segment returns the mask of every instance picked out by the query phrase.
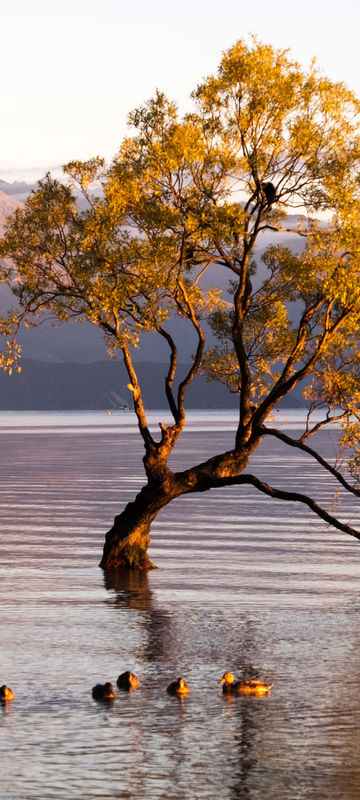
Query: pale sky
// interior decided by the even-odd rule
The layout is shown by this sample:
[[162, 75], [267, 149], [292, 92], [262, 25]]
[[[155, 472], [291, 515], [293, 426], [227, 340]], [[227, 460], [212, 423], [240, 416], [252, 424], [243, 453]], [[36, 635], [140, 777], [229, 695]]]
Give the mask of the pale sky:
[[359, 61], [360, 5], [357, 0], [301, 0], [297, 2], [282, 0], [246, 0], [186, 0], [176, 3], [169, 0], [29, 0], [0, 0], [2, 80], [1, 84], [0, 177], [8, 181], [22, 178], [30, 180], [74, 158], [85, 159], [98, 154], [110, 160], [115, 154], [125, 133], [128, 112], [150, 97], [157, 87], [162, 90], [184, 110], [189, 109], [189, 93], [203, 77], [216, 71], [222, 52], [238, 40], [255, 33], [260, 40], [281, 48], [290, 48], [294, 57], [305, 67], [315, 55], [318, 65], [331, 79], [343, 81], [360, 96], [360, 65]]

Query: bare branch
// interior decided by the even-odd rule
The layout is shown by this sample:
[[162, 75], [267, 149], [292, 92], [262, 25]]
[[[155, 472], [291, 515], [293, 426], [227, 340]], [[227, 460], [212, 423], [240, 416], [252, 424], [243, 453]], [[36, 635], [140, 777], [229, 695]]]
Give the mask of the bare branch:
[[305, 431], [301, 437], [302, 442], [311, 437], [323, 427], [331, 423], [331, 422], [335, 422], [345, 418], [345, 417], [349, 417], [350, 412], [347, 410], [340, 414], [335, 415], [331, 416], [327, 414], [326, 418], [317, 422], [310, 428], [310, 421], [311, 409], [307, 415], [306, 427]]
[[174, 341], [171, 335], [163, 328], [159, 326], [158, 330], [159, 334], [168, 342], [171, 352], [169, 369], [165, 381], [165, 389], [166, 395], [171, 412], [174, 418], [175, 423], [179, 423], [179, 413], [172, 390], [177, 364], [177, 349]]
[[301, 450], [309, 455], [317, 461], [325, 469], [330, 472], [339, 483], [348, 491], [360, 498], [360, 489], [357, 489], [346, 481], [342, 474], [317, 452], [312, 448], [305, 444], [304, 444], [302, 440], [296, 440], [279, 430], [263, 426], [260, 430], [262, 434], [274, 436], [288, 445]]
[[198, 342], [196, 351], [192, 366], [183, 380], [179, 385], [178, 392], [178, 411], [182, 419], [184, 416], [184, 401], [185, 391], [196, 375], [200, 366], [204, 348], [205, 340], [204, 334], [201, 326], [195, 315], [194, 310], [190, 301], [183, 282], [179, 278], [178, 283], [182, 295], [188, 310], [188, 316], [197, 332]]
[[278, 226], [269, 224], [265, 224], [259, 228], [259, 232], [266, 230], [270, 230], [276, 232], [280, 232], [293, 233], [298, 235], [302, 237], [308, 238], [309, 236], [308, 232], [300, 230], [296, 228], [291, 228]]
[[148, 427], [139, 384], [137, 376], [132, 361], [128, 347], [124, 344], [121, 349], [123, 353], [124, 361], [130, 381], [128, 388], [132, 391], [133, 397], [134, 409], [137, 417], [139, 430], [144, 441], [145, 447], [147, 448], [154, 445], [154, 441], [151, 435]]
[[290, 492], [274, 488], [269, 485], [255, 476], [250, 474], [245, 474], [232, 478], [220, 478], [212, 485], [219, 486], [250, 484], [260, 491], [271, 497], [290, 502], [298, 502], [305, 505], [322, 519], [330, 525], [355, 538], [360, 540], [360, 531], [358, 531], [351, 526], [345, 523], [341, 523], [337, 518], [330, 514], [322, 508], [310, 497], [304, 494], [295, 492]]

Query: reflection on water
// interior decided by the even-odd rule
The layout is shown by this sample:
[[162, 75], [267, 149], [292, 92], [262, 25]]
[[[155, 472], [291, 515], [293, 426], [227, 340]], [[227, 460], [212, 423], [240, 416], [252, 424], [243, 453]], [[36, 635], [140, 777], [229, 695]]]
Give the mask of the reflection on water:
[[[0, 706], [0, 742], [3, 767], [0, 784], [0, 800], [62, 800], [102, 798], [272, 800], [358, 800], [360, 780], [358, 757], [360, 708], [358, 680], [360, 657], [360, 545], [293, 506], [274, 502], [245, 486], [182, 499], [166, 508], [153, 527], [151, 557], [160, 568], [146, 575], [106, 574], [97, 569], [104, 535], [114, 515], [141, 485], [141, 449], [131, 413], [99, 414], [0, 415], [1, 460], [0, 681], [15, 690], [15, 702]], [[278, 443], [266, 442], [251, 468], [275, 485], [299, 488], [299, 482], [328, 508], [336, 486], [308, 460], [288, 452]], [[231, 444], [233, 413], [199, 415], [192, 415], [189, 429], [175, 457], [179, 469]], [[224, 697], [217, 682], [227, 669], [244, 678], [256, 678], [274, 683], [270, 697]], [[127, 668], [139, 676], [140, 688], [134, 693], [121, 692], [110, 706], [94, 702], [90, 688], [97, 682], [112, 681]], [[360, 515], [355, 501], [340, 495], [336, 513], [359, 527]], [[192, 691], [182, 702], [166, 693], [167, 684], [182, 674]], [[326, 453], [337, 431], [319, 437], [321, 449]], [[283, 414], [284, 424], [296, 431], [298, 416]]]
[[104, 586], [109, 592], [106, 602], [117, 607], [131, 608], [143, 611], [150, 611], [152, 604], [152, 593], [150, 587], [148, 573], [138, 571], [132, 572], [118, 568], [117, 570], [110, 570], [104, 573]]

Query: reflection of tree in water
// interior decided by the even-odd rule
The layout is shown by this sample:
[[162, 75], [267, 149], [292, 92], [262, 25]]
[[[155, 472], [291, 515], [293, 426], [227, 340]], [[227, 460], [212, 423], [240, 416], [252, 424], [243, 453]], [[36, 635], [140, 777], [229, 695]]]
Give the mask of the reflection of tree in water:
[[111, 605], [117, 608], [133, 609], [143, 611], [147, 611], [151, 609], [152, 601], [152, 593], [149, 584], [148, 573], [145, 571], [125, 570], [119, 569], [109, 570], [104, 573], [104, 583], [106, 590], [114, 592], [112, 596], [107, 602]]
[[[268, 727], [268, 697], [248, 697], [224, 695], [224, 701], [230, 706], [235, 723], [234, 740], [234, 773], [230, 796], [231, 800], [242, 800], [253, 797], [253, 792], [256, 788], [256, 776], [262, 756], [262, 749], [264, 741], [263, 733]], [[259, 658], [259, 632], [256, 625], [248, 620], [243, 627], [243, 633], [238, 661], [235, 667], [238, 671], [237, 677], [246, 680], [267, 679], [260, 667], [254, 665], [262, 662]]]
[[[360, 649], [360, 604], [357, 594], [352, 594], [349, 599], [340, 623], [335, 614], [325, 617], [327, 624], [323, 624], [321, 643], [322, 647], [321, 674], [322, 683], [318, 688], [317, 696], [312, 698], [311, 713], [314, 721], [311, 732], [315, 731], [316, 741], [312, 741], [313, 747], [317, 746], [322, 754], [331, 754], [331, 759], [326, 760], [324, 756], [321, 777], [316, 779], [324, 796], [357, 800], [360, 796], [360, 771], [359, 758], [360, 734], [358, 721], [360, 716], [359, 675]], [[319, 725], [317, 721], [326, 719], [326, 724]]]
[[230, 796], [231, 800], [240, 800], [251, 797], [255, 782], [254, 775], [257, 771], [261, 755], [259, 751], [260, 742], [257, 734], [264, 722], [265, 706], [268, 698], [250, 697], [252, 698], [230, 697], [224, 697], [225, 701], [234, 703], [234, 713], [236, 720], [236, 728], [234, 736], [234, 743], [237, 753], [233, 782]]
[[[109, 594], [108, 605], [121, 617], [124, 613], [134, 621], [140, 634], [140, 646], [137, 636], [136, 655], [140, 662], [144, 680], [143, 688], [151, 706], [152, 732], [159, 744], [152, 756], [160, 773], [166, 775], [170, 785], [176, 785], [181, 793], [183, 786], [185, 798], [189, 773], [199, 761], [204, 769], [203, 759], [207, 749], [206, 737], [194, 742], [194, 709], [199, 731], [206, 728], [214, 714], [215, 728], [224, 740], [227, 764], [226, 771], [229, 800], [253, 800], [253, 792], [259, 789], [259, 779], [262, 774], [263, 749], [270, 726], [267, 698], [245, 697], [222, 697], [216, 683], [215, 664], [221, 663], [223, 668], [218, 677], [226, 670], [234, 671], [236, 678], [271, 680], [271, 675], [265, 674], [263, 651], [264, 643], [261, 626], [244, 615], [234, 621], [232, 614], [217, 610], [173, 608], [156, 608], [157, 595], [151, 591], [151, 574], [117, 570], [105, 576], [105, 586]], [[193, 690], [189, 698], [168, 697], [166, 690], [168, 683], [182, 674], [183, 669]], [[190, 665], [197, 677], [194, 686], [186, 670]], [[202, 698], [196, 683], [210, 691]], [[221, 721], [223, 704], [227, 706], [227, 719]], [[209, 715], [204, 717], [204, 712], [209, 703]], [[209, 677], [209, 664], [212, 668], [214, 677]], [[221, 769], [221, 761], [214, 760]], [[193, 666], [198, 663], [199, 673]], [[209, 775], [214, 765], [209, 765]]]
[[[279, 684], [275, 703], [276, 680], [272, 698], [225, 698], [233, 724], [233, 774], [230, 800], [251, 800], [262, 797], [276, 798], [276, 792], [285, 797], [312, 797], [353, 800], [359, 799], [360, 771], [358, 756], [360, 700], [357, 692], [360, 655], [360, 638], [358, 620], [355, 615], [360, 613], [360, 605], [354, 601], [349, 607], [350, 620], [343, 616], [339, 623], [338, 612], [306, 616], [306, 635], [302, 645], [297, 639], [300, 629], [296, 632], [293, 659], [299, 658], [299, 674], [285, 675], [285, 686]], [[262, 673], [261, 650], [257, 629], [250, 624], [246, 626], [239, 646], [238, 667], [243, 677], [251, 678], [251, 664], [255, 665], [254, 677], [271, 680], [273, 676]], [[289, 699], [288, 693], [293, 683], [297, 682], [294, 695]], [[311, 626], [317, 633], [309, 632]], [[306, 651], [301, 656], [301, 648]]]
[[142, 655], [144, 661], [152, 662], [167, 661], [171, 650], [171, 617], [167, 611], [153, 607], [153, 595], [149, 583], [149, 573], [145, 571], [127, 570], [116, 569], [107, 571], [104, 575], [105, 588], [113, 593], [111, 597], [107, 602], [117, 610], [130, 609], [146, 612], [140, 624], [147, 634]]
[[241, 630], [242, 635], [235, 664], [226, 665], [226, 669], [236, 673], [236, 679], [240, 678], [244, 680], [264, 680], [264, 675], [261, 667], [254, 665], [261, 663], [261, 655], [259, 658], [259, 650], [261, 647], [261, 643], [259, 640], [259, 631], [257, 626], [251, 621], [246, 621]]
[[172, 628], [172, 619], [170, 615], [162, 609], [154, 609], [149, 612], [144, 622], [147, 632], [147, 641], [144, 647], [144, 659], [150, 663], [165, 661], [167, 664], [172, 654], [174, 643]]

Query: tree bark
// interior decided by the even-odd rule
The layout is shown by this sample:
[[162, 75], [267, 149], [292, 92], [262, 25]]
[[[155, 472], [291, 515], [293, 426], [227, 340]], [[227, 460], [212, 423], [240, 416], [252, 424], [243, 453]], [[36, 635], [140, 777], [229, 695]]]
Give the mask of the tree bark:
[[113, 526], [106, 534], [102, 559], [99, 566], [106, 570], [116, 568], [129, 568], [143, 571], [156, 567], [150, 560], [147, 552], [150, 542], [150, 528], [153, 521], [159, 512], [163, 508], [172, 500], [176, 493], [152, 485], [147, 483], [136, 497], [134, 501], [127, 504], [123, 512], [115, 517]]
[[[229, 451], [216, 456], [183, 472], [174, 473], [166, 467], [162, 455], [152, 466], [157, 477], [146, 484], [132, 502], [128, 503], [122, 513], [115, 517], [113, 526], [106, 534], [102, 559], [99, 566], [105, 570], [124, 568], [144, 571], [156, 567], [150, 560], [147, 552], [150, 541], [150, 527], [159, 512], [174, 499], [184, 494], [202, 492], [227, 483], [235, 475], [239, 476], [248, 463], [249, 453], [257, 446], [258, 442], [243, 449], [242, 453], [235, 451]], [[159, 468], [157, 474], [155, 467]]]

